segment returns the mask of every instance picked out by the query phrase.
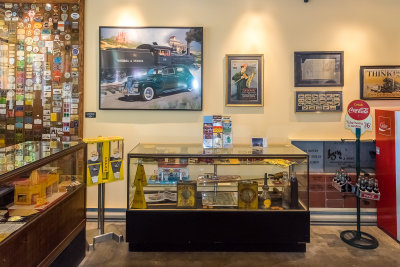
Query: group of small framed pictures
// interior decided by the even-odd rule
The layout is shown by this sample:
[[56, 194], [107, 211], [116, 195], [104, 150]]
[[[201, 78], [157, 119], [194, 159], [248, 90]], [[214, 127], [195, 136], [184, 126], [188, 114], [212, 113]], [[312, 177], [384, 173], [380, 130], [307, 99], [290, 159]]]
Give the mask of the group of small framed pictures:
[[[294, 83], [295, 87], [344, 87], [343, 70], [343, 51], [323, 51], [321, 52], [295, 52], [294, 57], [294, 68], [295, 78]], [[400, 66], [360, 66], [360, 98], [367, 100], [375, 100], [400, 99]], [[296, 112], [331, 112], [342, 111], [342, 91], [295, 91]]]
[[[295, 52], [294, 57], [294, 83], [295, 87], [342, 87], [344, 84], [343, 70], [344, 62], [343, 51], [324, 51], [320, 52]], [[343, 98], [341, 91], [296, 91], [295, 94], [296, 112], [338, 112], [342, 111]]]

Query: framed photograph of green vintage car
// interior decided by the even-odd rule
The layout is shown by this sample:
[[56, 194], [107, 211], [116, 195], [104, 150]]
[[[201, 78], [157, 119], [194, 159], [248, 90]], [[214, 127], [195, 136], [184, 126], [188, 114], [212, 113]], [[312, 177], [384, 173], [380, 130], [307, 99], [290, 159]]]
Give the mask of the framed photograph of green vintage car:
[[227, 78], [226, 82], [227, 86], [226, 93], [226, 106], [263, 106], [263, 54], [246, 54], [248, 55], [236, 54], [234, 55], [230, 54], [226, 56], [226, 68]]
[[192, 110], [197, 111], [202, 110], [202, 87], [203, 35], [203, 27], [109, 27], [101, 26], [99, 30], [99, 108], [107, 110]]

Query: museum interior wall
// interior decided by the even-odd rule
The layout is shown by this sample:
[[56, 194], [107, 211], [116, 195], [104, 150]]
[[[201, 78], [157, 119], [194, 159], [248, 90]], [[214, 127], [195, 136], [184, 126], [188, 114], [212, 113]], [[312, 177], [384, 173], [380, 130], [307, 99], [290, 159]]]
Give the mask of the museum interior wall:
[[[301, 0], [201, 0], [134, 0], [86, 0], [85, 29], [84, 112], [97, 112], [97, 118], [84, 119], [84, 137], [109, 136], [119, 135], [125, 137], [125, 154], [138, 143], [202, 143], [202, 116], [218, 114], [232, 116], [233, 130], [233, 143], [250, 144], [252, 137], [268, 137], [268, 144], [286, 144], [293, 140], [338, 140], [342, 138], [353, 138], [352, 132], [344, 128], [345, 112], [311, 113], [295, 113], [295, 91], [314, 89], [294, 87], [294, 51], [344, 51], [344, 87], [318, 88], [318, 90], [343, 91], [343, 104], [344, 110], [350, 101], [360, 98], [359, 70], [361, 65], [399, 65], [400, 53], [400, 26], [398, 22], [399, 0], [334, 0], [310, 0], [308, 4]], [[203, 27], [203, 111], [121, 110], [99, 110], [99, 26], [176, 26], [181, 27], [198, 26]], [[225, 107], [226, 77], [225, 54], [264, 54], [264, 107]], [[126, 181], [106, 184], [106, 208], [126, 208]], [[375, 108], [398, 107], [400, 101], [391, 100], [368, 101], [373, 113]], [[88, 192], [88, 208], [97, 207], [97, 187], [89, 187]], [[374, 132], [367, 132], [361, 138], [374, 139]]]

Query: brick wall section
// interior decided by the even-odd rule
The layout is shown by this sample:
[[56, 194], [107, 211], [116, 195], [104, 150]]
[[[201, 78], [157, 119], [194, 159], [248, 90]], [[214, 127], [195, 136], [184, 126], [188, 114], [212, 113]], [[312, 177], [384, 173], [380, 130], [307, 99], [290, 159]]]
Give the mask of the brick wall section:
[[[310, 208], [356, 208], [356, 197], [351, 193], [342, 193], [333, 188], [331, 184], [334, 173], [310, 173], [309, 178], [309, 198]], [[361, 208], [376, 208], [376, 201], [361, 200]], [[350, 174], [352, 181], [355, 181], [355, 174]], [[373, 173], [370, 177], [374, 177]]]

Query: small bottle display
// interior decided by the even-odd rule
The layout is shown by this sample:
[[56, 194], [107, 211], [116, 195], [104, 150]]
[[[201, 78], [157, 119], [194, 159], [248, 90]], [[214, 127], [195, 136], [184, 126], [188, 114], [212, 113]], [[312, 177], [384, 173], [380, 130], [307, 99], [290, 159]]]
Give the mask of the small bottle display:
[[361, 191], [365, 191], [366, 189], [366, 178], [364, 177], [362, 177], [360, 183], [360, 189]]
[[339, 170], [337, 170], [334, 176], [333, 181], [335, 182], [339, 182], [340, 178], [340, 174]]
[[374, 187], [374, 178], [370, 178], [368, 182], [368, 184], [366, 188], [368, 192], [372, 192]]
[[346, 181], [345, 192], [352, 192], [351, 177], [348, 175], [346, 175]]
[[268, 179], [268, 175], [269, 174], [265, 173], [264, 180], [264, 184], [262, 187], [263, 190], [259, 197], [259, 208], [262, 209], [270, 209], [271, 205], [271, 197], [269, 193]]
[[289, 176], [287, 172], [283, 172], [282, 183], [282, 208], [285, 209], [289, 209], [290, 199], [290, 183]]
[[378, 181], [379, 180], [375, 179], [374, 187], [373, 191], [375, 191], [373, 192], [378, 194], [379, 192]]

